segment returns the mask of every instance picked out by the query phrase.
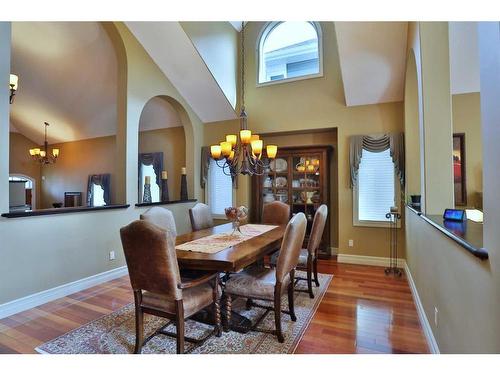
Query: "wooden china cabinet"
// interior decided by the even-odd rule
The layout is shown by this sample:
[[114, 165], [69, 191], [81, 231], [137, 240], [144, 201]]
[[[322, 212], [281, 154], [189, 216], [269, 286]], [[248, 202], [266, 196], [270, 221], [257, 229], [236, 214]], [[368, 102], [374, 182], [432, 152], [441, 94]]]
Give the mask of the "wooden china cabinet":
[[278, 148], [277, 158], [271, 162], [270, 166], [262, 176], [252, 176], [252, 219], [256, 222], [260, 221], [262, 214], [262, 208], [264, 204], [275, 200], [281, 201], [290, 205], [292, 214], [303, 212], [307, 219], [307, 229], [304, 247], [306, 247], [316, 209], [322, 204], [327, 204], [329, 213], [320, 247], [320, 256], [329, 256], [330, 232], [330, 218], [332, 210], [330, 206], [330, 179], [329, 174], [330, 168], [329, 163], [332, 146], [297, 146]]

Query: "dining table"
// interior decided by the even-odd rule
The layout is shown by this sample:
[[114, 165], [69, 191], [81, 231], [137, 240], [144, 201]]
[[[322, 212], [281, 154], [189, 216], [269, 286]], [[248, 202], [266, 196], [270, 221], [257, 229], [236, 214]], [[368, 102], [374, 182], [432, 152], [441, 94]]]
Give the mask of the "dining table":
[[[263, 261], [264, 257], [279, 249], [286, 229], [286, 225], [269, 226], [257, 224], [251, 224], [241, 227], [242, 234], [234, 231], [232, 222], [183, 234], [176, 237], [176, 253], [180, 270], [188, 270], [207, 271], [225, 273], [229, 278], [231, 273], [237, 272], [257, 262]], [[252, 325], [251, 321], [235, 311], [231, 311], [231, 316], [229, 320], [229, 328], [242, 333], [248, 332]], [[210, 309], [191, 317], [195, 320], [211, 324], [214, 320]], [[222, 237], [227, 238], [230, 245], [221, 249], [216, 248], [209, 251], [216, 239]], [[236, 238], [237, 243], [231, 245], [231, 238]], [[224, 308], [221, 313], [225, 316]], [[264, 228], [260, 231], [255, 229]], [[206, 243], [205, 249], [203, 243]]]

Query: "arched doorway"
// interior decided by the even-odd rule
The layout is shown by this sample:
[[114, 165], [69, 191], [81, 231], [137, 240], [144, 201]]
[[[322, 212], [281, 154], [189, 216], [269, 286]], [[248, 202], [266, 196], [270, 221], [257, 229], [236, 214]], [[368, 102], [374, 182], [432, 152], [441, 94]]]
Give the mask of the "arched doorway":
[[9, 211], [26, 210], [31, 210], [36, 208], [36, 179], [32, 177], [22, 174], [9, 174]]

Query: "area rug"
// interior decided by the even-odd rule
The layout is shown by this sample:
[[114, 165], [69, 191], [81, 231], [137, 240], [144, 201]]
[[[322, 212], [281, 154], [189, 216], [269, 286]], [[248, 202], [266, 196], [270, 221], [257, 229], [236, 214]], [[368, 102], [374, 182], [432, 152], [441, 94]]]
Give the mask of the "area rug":
[[[253, 353], [268, 354], [292, 353], [295, 349], [304, 332], [312, 318], [334, 275], [319, 274], [320, 287], [314, 287], [315, 296], [312, 300], [306, 292], [295, 292], [295, 310], [297, 318], [297, 322], [291, 322], [289, 314], [282, 314], [282, 327], [285, 338], [285, 343], [279, 343], [274, 335], [266, 333], [251, 331], [245, 334], [232, 331], [222, 333], [222, 337], [211, 337], [198, 347], [186, 341], [185, 350], [191, 353], [249, 354]], [[129, 304], [116, 311], [77, 328], [37, 347], [35, 351], [45, 354], [125, 354], [133, 352], [135, 340], [135, 329], [134, 304]], [[176, 339], [163, 335], [157, 335], [143, 347], [142, 354], [172, 354], [176, 352]], [[186, 337], [201, 338], [212, 331], [214, 327], [191, 320], [187, 320], [185, 325], [186, 329]], [[245, 310], [245, 300], [237, 299], [233, 304], [233, 310], [245, 316], [254, 322], [264, 313], [264, 309], [254, 307], [250, 310]], [[145, 314], [144, 320], [145, 338], [157, 329], [169, 321], [165, 319]], [[274, 315], [271, 311], [260, 324], [259, 328], [274, 329]], [[297, 288], [306, 289], [307, 284], [303, 281], [299, 281]], [[282, 304], [284, 310], [288, 308], [287, 298], [285, 294]], [[170, 325], [168, 330], [175, 332], [175, 325]], [[297, 276], [305, 276], [305, 272], [297, 272]]]

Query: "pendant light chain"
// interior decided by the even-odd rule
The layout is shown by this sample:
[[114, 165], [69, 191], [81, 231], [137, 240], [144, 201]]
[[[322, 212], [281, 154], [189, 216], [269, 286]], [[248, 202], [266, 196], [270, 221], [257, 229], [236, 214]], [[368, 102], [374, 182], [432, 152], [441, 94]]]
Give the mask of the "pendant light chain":
[[244, 26], [244, 21], [242, 21], [241, 38], [241, 55], [242, 63], [241, 82], [241, 86], [242, 84], [241, 91], [242, 95], [241, 96], [241, 102], [242, 100], [241, 109], [243, 113], [245, 110], [245, 39], [244, 30], [245, 24]]

